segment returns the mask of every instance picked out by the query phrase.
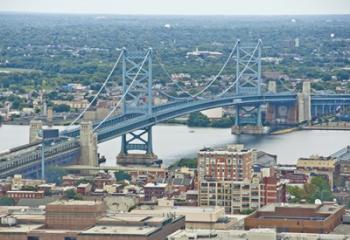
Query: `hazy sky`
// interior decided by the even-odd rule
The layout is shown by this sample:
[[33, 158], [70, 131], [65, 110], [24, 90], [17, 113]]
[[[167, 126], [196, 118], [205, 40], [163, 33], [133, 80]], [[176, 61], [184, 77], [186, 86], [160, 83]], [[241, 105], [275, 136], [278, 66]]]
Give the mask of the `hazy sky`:
[[204, 15], [209, 14], [223, 14], [228, 15], [247, 14], [252, 15], [261, 14], [265, 15], [276, 14], [350, 14], [350, 0], [0, 0], [0, 11], [40, 12], [61, 13], [98, 13], [121, 14], [180, 14], [200, 14]]

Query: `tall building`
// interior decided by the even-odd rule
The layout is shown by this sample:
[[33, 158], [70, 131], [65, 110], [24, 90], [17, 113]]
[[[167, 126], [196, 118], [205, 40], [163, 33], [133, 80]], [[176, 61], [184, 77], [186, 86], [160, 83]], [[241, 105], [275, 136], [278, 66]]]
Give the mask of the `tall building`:
[[275, 175], [270, 173], [265, 176], [261, 173], [253, 176], [253, 170], [252, 166], [256, 159], [257, 155], [255, 149], [245, 149], [243, 145], [231, 145], [223, 150], [218, 150], [204, 149], [198, 153], [198, 178], [199, 182], [198, 187], [198, 202], [200, 206], [220, 206], [225, 208], [225, 212], [230, 213], [236, 213], [253, 210], [270, 203], [281, 202], [286, 202], [286, 184], [278, 180]]
[[225, 212], [231, 214], [254, 210], [271, 203], [286, 202], [286, 182], [280, 181], [274, 176], [270, 177], [266, 177], [262, 178], [258, 177], [254, 177], [250, 180], [246, 179], [242, 181], [201, 181], [199, 188], [199, 206], [220, 206], [225, 208]]
[[258, 178], [254, 178], [251, 180], [246, 179], [243, 181], [220, 181], [204, 181], [200, 183], [199, 196], [199, 206], [221, 206], [225, 208], [225, 212], [232, 214], [259, 208], [261, 205], [261, 189], [260, 182]]
[[256, 151], [253, 149], [244, 149], [244, 145], [229, 145], [226, 149], [220, 150], [204, 149], [200, 151], [199, 150], [197, 164], [198, 168], [199, 180], [211, 179], [212, 180], [228, 180], [241, 181], [245, 179], [251, 179], [252, 175], [252, 166], [255, 161], [256, 155]]

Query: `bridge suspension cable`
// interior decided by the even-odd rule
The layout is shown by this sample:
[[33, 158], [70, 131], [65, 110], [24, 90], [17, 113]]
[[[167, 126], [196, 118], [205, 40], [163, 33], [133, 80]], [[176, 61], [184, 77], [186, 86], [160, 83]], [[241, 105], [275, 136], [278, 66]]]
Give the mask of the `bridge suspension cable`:
[[[287, 87], [285, 83], [280, 79], [277, 80], [286, 91], [292, 92], [295, 91], [291, 88]], [[264, 57], [267, 57], [266, 50], [265, 52], [263, 48], [262, 50], [262, 55], [264, 55]], [[273, 63], [271, 67], [273, 72], [277, 71], [276, 70], [274, 67]]]
[[148, 58], [152, 50], [150, 49], [149, 49], [146, 54], [137, 72], [132, 80], [130, 84], [117, 103], [114, 107], [105, 118], [101, 121], [100, 120], [99, 124], [92, 130], [95, 131], [108, 119], [109, 119], [119, 106], [121, 103], [125, 98], [129, 91], [133, 85], [142, 69]]
[[239, 40], [237, 40], [228, 57], [224, 64], [218, 73], [210, 83], [204, 88], [199, 92], [192, 96], [196, 97], [200, 95], [206, 91], [219, 77], [222, 73], [231, 59], [239, 43]]
[[109, 74], [103, 83], [99, 90], [94, 97], [87, 106], [78, 116], [78, 117], [73, 120], [69, 125], [70, 126], [74, 125], [86, 112], [92, 105], [95, 102], [97, 98], [106, 86], [111, 77], [112, 76], [124, 53], [125, 49], [122, 49], [114, 65]]
[[[222, 96], [226, 93], [233, 87], [235, 86], [235, 85], [239, 80], [242, 76], [243, 74], [247, 69], [255, 54], [261, 44], [262, 43], [260, 39], [259, 39], [258, 43], [251, 54], [249, 59], [245, 65], [245, 66], [238, 76], [236, 78], [234, 82], [222, 92], [221, 93], [217, 95], [217, 97], [221, 97]], [[238, 62], [238, 59], [237, 60]]]
[[[237, 40], [229, 55], [224, 64], [219, 71], [211, 81], [201, 90], [195, 94], [191, 94], [176, 83], [175, 83], [177, 87], [187, 95], [191, 97], [192, 98], [196, 98], [202, 94], [220, 77], [222, 73], [225, 69], [232, 57], [238, 45], [239, 41], [240, 40]], [[156, 55], [157, 60], [163, 70], [170, 80], [172, 80], [170, 75], [168, 71], [166, 70], [164, 66], [160, 61], [159, 57]], [[176, 99], [189, 99], [184, 97], [182, 97], [184, 98], [172, 96], [163, 92], [159, 92], [162, 94], [171, 98]]]
[[[164, 66], [164, 65], [161, 61], [159, 56], [157, 52], [154, 53], [156, 54], [154, 54], [158, 63], [163, 71], [166, 75], [171, 82], [172, 80], [171, 76], [170, 74]], [[189, 92], [182, 87], [175, 81], [175, 85], [183, 92], [190, 97], [194, 97]], [[162, 94], [170, 98], [177, 99], [187, 99], [184, 97], [178, 97], [172, 96], [164, 92], [160, 91], [158, 91]]]

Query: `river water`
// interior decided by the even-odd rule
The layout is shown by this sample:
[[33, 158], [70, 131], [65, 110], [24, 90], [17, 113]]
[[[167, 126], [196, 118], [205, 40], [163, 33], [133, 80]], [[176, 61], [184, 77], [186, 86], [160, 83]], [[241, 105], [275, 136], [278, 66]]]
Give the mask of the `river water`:
[[[164, 161], [165, 165], [169, 165], [179, 158], [195, 156], [198, 150], [204, 147], [213, 147], [237, 143], [244, 144], [248, 147], [252, 147], [259, 150], [278, 155], [278, 163], [287, 164], [294, 164], [299, 157], [306, 157], [315, 154], [327, 156], [344, 147], [350, 144], [350, 131], [334, 131], [316, 130], [298, 131], [282, 135], [250, 136], [246, 135], [236, 136], [231, 134], [229, 129], [197, 128], [192, 128], [182, 125], [169, 125], [161, 124], [153, 127], [153, 142], [154, 152]], [[29, 127], [25, 126], [3, 125], [0, 129], [0, 151], [23, 144], [27, 143], [29, 138]], [[120, 150], [120, 137], [113, 140], [100, 144], [98, 150], [100, 154], [106, 156], [108, 165], [114, 165], [116, 161], [116, 156]]]

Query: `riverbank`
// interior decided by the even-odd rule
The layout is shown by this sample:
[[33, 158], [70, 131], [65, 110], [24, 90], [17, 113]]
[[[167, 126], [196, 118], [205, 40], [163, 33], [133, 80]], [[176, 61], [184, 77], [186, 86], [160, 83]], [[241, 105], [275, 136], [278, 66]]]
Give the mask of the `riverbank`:
[[328, 130], [345, 131], [350, 131], [350, 123], [348, 122], [331, 122], [329, 123], [324, 123], [320, 124], [303, 126], [302, 129], [305, 130]]
[[300, 130], [300, 128], [298, 127], [292, 127], [294, 128], [290, 128], [282, 129], [270, 132], [270, 135], [279, 135], [286, 134], [296, 131]]

